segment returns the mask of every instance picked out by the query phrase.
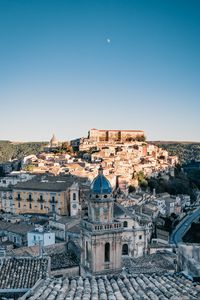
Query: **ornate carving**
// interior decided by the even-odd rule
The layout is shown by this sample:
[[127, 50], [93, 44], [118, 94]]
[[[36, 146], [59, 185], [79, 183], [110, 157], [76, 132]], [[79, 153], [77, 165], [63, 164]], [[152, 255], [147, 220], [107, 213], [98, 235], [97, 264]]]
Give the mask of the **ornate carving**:
[[123, 236], [122, 237], [122, 241], [125, 242], [131, 242], [131, 237]]

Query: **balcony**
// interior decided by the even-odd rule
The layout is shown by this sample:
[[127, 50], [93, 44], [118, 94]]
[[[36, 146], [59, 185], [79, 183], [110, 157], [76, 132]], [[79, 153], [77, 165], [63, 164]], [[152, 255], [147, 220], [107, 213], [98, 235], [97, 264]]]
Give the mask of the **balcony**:
[[43, 200], [45, 199], [40, 198], [39, 199], [38, 197], [37, 202], [42, 203], [46, 202]]
[[58, 201], [50, 199], [52, 200], [48, 201], [52, 204], [54, 204], [58, 203]]
[[19, 201], [24, 200], [20, 197], [16, 197], [15, 200]]
[[32, 202], [34, 200], [32, 198], [28, 198], [26, 199], [28, 202]]
[[123, 224], [119, 222], [116, 222], [108, 224], [94, 224], [87, 221], [84, 221], [83, 219], [82, 224], [83, 227], [92, 231], [97, 231], [95, 232], [102, 231], [119, 230], [123, 229]]

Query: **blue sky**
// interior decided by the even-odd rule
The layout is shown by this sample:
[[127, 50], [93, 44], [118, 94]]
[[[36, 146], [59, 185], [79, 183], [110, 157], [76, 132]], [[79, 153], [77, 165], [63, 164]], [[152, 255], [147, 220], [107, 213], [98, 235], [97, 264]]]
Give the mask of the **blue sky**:
[[200, 1], [196, 0], [139, 0], [81, 0], [0, 0], [0, 110], [1, 114], [0, 139], [22, 140], [48, 140], [54, 131], [58, 139], [65, 140], [86, 135], [89, 128], [114, 129], [144, 129], [149, 140], [183, 140], [200, 141], [200, 35]]

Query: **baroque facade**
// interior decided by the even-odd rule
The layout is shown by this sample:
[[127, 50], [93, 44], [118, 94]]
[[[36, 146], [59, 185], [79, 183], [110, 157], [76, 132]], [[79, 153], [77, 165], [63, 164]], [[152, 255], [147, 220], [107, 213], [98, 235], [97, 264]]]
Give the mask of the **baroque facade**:
[[110, 184], [103, 174], [102, 168], [100, 168], [98, 176], [93, 181], [91, 187], [90, 199], [88, 201], [88, 218], [82, 220], [82, 227], [81, 242], [83, 250], [81, 256], [81, 268], [82, 274], [97, 274], [115, 272], [121, 270], [121, 257], [122, 235], [122, 223], [114, 219], [114, 200], [112, 196], [112, 189]]
[[149, 240], [151, 235], [151, 223], [140, 216], [131, 213], [127, 209], [116, 203], [112, 193], [112, 189], [110, 183], [103, 174], [103, 169], [100, 167], [98, 176], [93, 181], [91, 185], [90, 196], [88, 200], [88, 217], [82, 219], [81, 226], [81, 246], [82, 250], [81, 259], [81, 266], [82, 274], [103, 274], [117, 272], [121, 271], [122, 263], [122, 256], [138, 257], [147, 253]]

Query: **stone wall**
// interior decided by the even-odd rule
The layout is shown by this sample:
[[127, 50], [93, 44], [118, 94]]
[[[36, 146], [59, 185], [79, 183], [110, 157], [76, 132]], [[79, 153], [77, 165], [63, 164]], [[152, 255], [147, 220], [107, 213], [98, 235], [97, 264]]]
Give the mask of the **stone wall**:
[[178, 248], [178, 267], [179, 271], [183, 271], [185, 272], [193, 277], [200, 277], [200, 245], [198, 244], [189, 244], [191, 245], [184, 244], [180, 244]]

